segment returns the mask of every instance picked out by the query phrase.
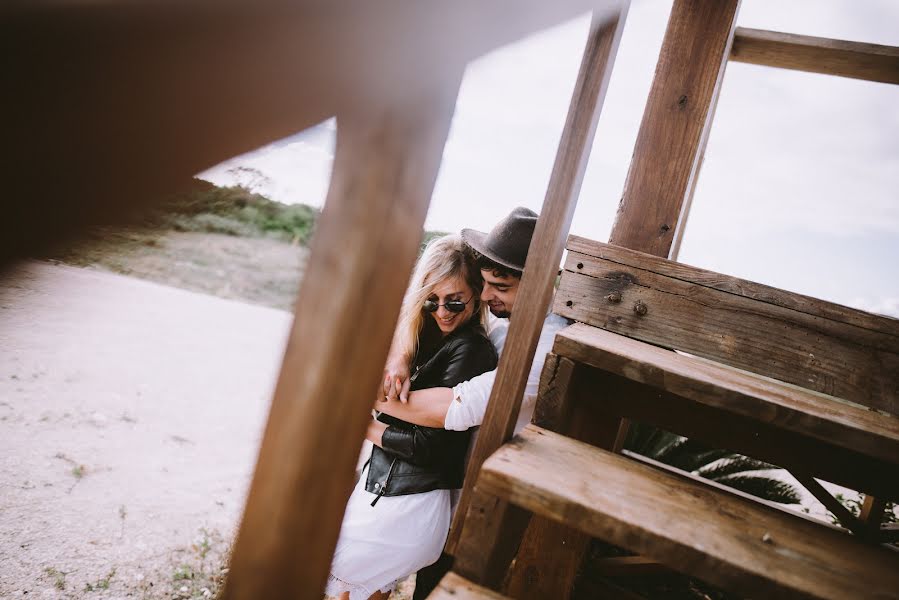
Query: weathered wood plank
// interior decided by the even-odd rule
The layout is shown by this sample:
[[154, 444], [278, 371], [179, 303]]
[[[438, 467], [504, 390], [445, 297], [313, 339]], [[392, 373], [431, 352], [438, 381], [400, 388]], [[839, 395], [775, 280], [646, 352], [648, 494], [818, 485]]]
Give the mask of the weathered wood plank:
[[684, 204], [694, 183], [701, 148], [711, 125], [711, 108], [719, 91], [730, 50], [740, 0], [676, 0], [673, 5], [621, 201], [610, 238], [611, 243], [668, 258], [676, 230], [685, 224]]
[[465, 518], [472, 486], [482, 461], [512, 436], [538, 339], [551, 302], [554, 283], [592, 146], [595, 132], [627, 14], [630, 0], [618, 0], [594, 16], [542, 209], [530, 246], [518, 297], [527, 299], [514, 307], [515, 317], [511, 322], [503, 355], [500, 361], [488, 408], [468, 464], [466, 480], [446, 546], [447, 552], [453, 553], [460, 534], [461, 521]]
[[872, 458], [864, 454], [848, 450], [837, 444], [837, 440], [823, 441], [801, 435], [777, 425], [769, 424], [753, 416], [744, 416], [673, 394], [652, 386], [598, 369], [592, 369], [589, 374], [594, 388], [599, 391], [613, 387], [620, 390], [620, 394], [612, 395], [597, 393], [594, 401], [614, 404], [614, 409], [632, 420], [656, 426], [690, 438], [695, 438], [709, 445], [754, 457], [793, 471], [808, 473], [818, 478], [864, 492], [889, 498], [899, 498], [899, 470], [895, 463]]
[[670, 276], [570, 251], [555, 303], [555, 311], [569, 318], [648, 342], [680, 350], [894, 414], [899, 414], [899, 338], [889, 334], [767, 303]]
[[436, 589], [428, 596], [429, 600], [502, 600], [507, 599], [507, 597], [493, 591], [477, 585], [450, 571], [441, 581]]
[[899, 319], [867, 312], [793, 292], [787, 291], [762, 284], [715, 272], [636, 251], [570, 234], [567, 247], [570, 251], [640, 269], [729, 293], [816, 316], [884, 333], [899, 339]]
[[670, 575], [672, 570], [652, 559], [642, 556], [621, 556], [600, 559], [594, 562], [590, 566], [597, 576], [606, 577], [624, 577]]
[[[365, 114], [342, 114], [338, 133], [334, 173], [326, 204], [313, 241], [309, 264], [299, 292], [295, 314], [246, 506], [231, 560], [231, 569], [223, 597], [229, 600], [321, 598], [369, 416], [372, 396], [378, 385], [408, 277], [416, 257], [422, 228], [452, 115], [462, 70], [455, 78], [429, 89], [408, 90], [408, 103], [385, 107], [369, 106]], [[357, 316], [360, 289], [379, 297], [383, 319], [367, 320], [361, 329]], [[353, 377], [337, 377], [336, 365], [353, 364]]]
[[734, 61], [780, 68], [853, 78], [884, 83], [899, 84], [899, 47], [824, 38], [739, 27], [735, 32], [730, 59]]
[[744, 595], [775, 598], [813, 597], [837, 600], [858, 597], [885, 599], [899, 597], [899, 556], [883, 548], [868, 545], [851, 536], [764, 507], [661, 472], [631, 460], [546, 431], [532, 425], [484, 463], [479, 487], [514, 503], [651, 558], [678, 570]]
[[[518, 554], [510, 572], [505, 592], [512, 597], [524, 599], [563, 598], [570, 595], [591, 539], [589, 535], [545, 517], [535, 516], [530, 522], [521, 542]], [[624, 442], [619, 433], [621, 426], [621, 417], [614, 404], [595, 400], [596, 390], [588, 368], [576, 367], [568, 371], [569, 359], [559, 357], [561, 369], [569, 378], [563, 394], [558, 398], [538, 398], [537, 403], [552, 402], [556, 405], [555, 431], [584, 442], [606, 449], [616, 449], [616, 445]], [[603, 395], [614, 395], [618, 391], [613, 387], [607, 387], [598, 392]]]
[[719, 410], [747, 417], [782, 429], [825, 442], [887, 462], [899, 465], [899, 418], [890, 417], [773, 380], [673, 352], [594, 327], [576, 323], [558, 333], [554, 346], [554, 353], [571, 359], [683, 397]]

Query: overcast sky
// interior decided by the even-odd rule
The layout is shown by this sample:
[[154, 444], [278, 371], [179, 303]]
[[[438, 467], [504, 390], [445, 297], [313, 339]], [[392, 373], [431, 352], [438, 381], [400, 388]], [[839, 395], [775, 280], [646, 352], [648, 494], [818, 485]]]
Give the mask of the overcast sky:
[[[899, 86], [729, 63], [679, 261], [842, 303], [899, 316]], [[587, 33], [588, 16], [501, 49], [472, 63], [465, 75], [426, 227], [454, 232], [465, 226], [486, 231], [517, 204], [540, 210]], [[602, 241], [607, 240], [622, 190], [671, 5], [671, 0], [633, 0], [571, 232]], [[882, 0], [744, 0], [737, 23], [742, 26], [899, 46], [899, 1]], [[329, 122], [227, 162], [199, 175], [223, 186], [237, 182], [228, 170], [238, 165], [257, 168], [271, 180], [258, 190], [280, 201], [323, 205], [330, 172], [335, 124]]]

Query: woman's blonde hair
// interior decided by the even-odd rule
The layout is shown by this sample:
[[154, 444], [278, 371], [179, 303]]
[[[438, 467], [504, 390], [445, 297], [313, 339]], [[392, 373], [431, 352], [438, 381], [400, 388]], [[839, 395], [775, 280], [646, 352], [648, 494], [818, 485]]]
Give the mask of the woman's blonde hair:
[[461, 277], [472, 289], [473, 297], [470, 301], [475, 303], [472, 319], [476, 319], [486, 328], [487, 316], [486, 305], [481, 304], [480, 297], [483, 281], [470, 253], [466, 251], [460, 235], [454, 234], [432, 239], [418, 260], [405, 295], [393, 344], [396, 350], [400, 350], [410, 361], [418, 351], [420, 338], [426, 325], [433, 322], [428, 320], [423, 309], [423, 304], [434, 292], [435, 287], [445, 280]]

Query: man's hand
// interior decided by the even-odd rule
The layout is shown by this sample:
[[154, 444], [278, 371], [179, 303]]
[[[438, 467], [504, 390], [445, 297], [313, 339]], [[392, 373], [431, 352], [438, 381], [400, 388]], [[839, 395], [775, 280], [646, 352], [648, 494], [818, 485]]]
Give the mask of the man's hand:
[[384, 372], [383, 388], [384, 394], [384, 401], [398, 399], [403, 402], [407, 401], [411, 383], [410, 378], [409, 359], [404, 356], [390, 354]]

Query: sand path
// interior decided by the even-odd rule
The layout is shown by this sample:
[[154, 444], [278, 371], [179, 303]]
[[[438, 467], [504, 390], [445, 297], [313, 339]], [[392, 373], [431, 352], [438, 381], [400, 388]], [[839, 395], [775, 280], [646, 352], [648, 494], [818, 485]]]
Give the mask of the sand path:
[[24, 263], [0, 281], [0, 597], [119, 598], [201, 597], [216, 573], [241, 511], [291, 317], [287, 312], [225, 300], [117, 275], [38, 262]]

